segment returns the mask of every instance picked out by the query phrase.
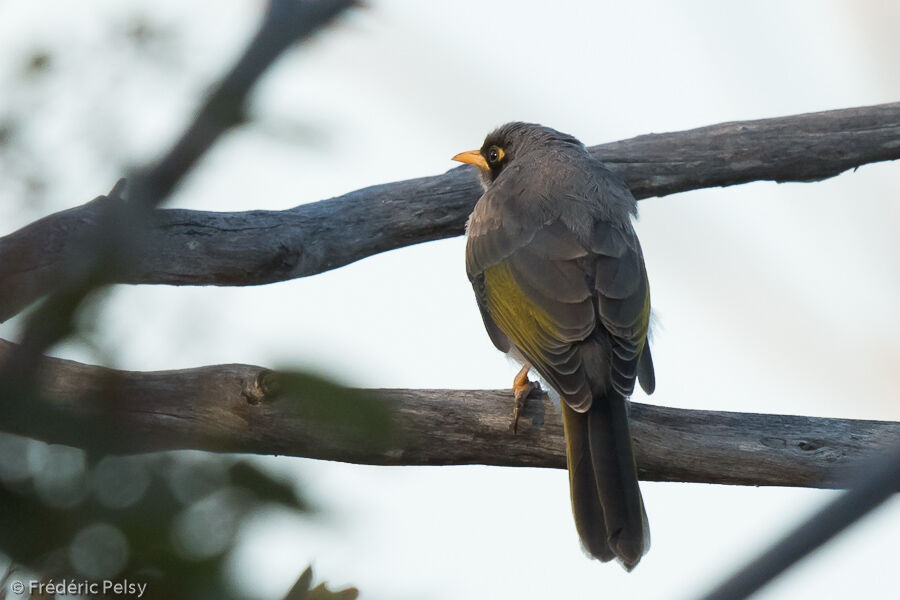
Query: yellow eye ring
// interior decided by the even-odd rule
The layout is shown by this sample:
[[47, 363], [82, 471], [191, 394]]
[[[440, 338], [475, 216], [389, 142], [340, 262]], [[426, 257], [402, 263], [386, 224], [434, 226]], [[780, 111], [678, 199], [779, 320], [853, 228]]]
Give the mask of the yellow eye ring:
[[503, 149], [497, 146], [491, 146], [487, 151], [486, 156], [487, 162], [491, 165], [495, 165], [502, 161], [505, 155]]

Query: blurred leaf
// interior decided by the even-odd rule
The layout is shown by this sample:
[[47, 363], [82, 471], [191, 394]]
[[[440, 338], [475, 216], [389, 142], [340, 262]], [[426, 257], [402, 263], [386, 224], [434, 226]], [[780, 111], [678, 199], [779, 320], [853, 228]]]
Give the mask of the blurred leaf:
[[301, 575], [283, 600], [305, 600], [309, 591], [312, 581], [312, 570], [311, 566], [308, 566]]
[[233, 485], [247, 490], [253, 493], [259, 500], [281, 504], [287, 507], [303, 511], [309, 511], [310, 507], [297, 493], [292, 483], [280, 480], [264, 470], [258, 468], [248, 461], [241, 461], [231, 466], [229, 470], [229, 476]]
[[312, 569], [310, 565], [303, 573], [288, 593], [283, 600], [354, 600], [358, 597], [359, 593], [357, 589], [353, 587], [338, 591], [331, 591], [327, 589], [325, 583], [321, 583], [314, 588], [310, 589], [312, 581]]
[[32, 52], [26, 59], [24, 64], [23, 71], [26, 76], [33, 76], [41, 74], [49, 69], [52, 64], [52, 55], [48, 50], [38, 49]]
[[378, 399], [369, 392], [344, 387], [318, 376], [296, 371], [280, 371], [267, 373], [261, 380], [265, 389], [283, 403], [280, 408], [289, 414], [305, 421], [313, 422], [317, 428], [349, 445], [363, 446], [372, 451], [387, 449], [395, 433], [389, 408], [382, 399]]
[[[44, 497], [39, 483], [52, 476], [65, 475], [57, 461], [42, 458], [64, 448], [0, 433], [0, 490], [0, 552], [10, 557], [14, 564], [45, 577], [71, 577], [109, 566], [109, 560], [124, 556], [125, 563], [112, 565], [119, 570], [116, 578], [148, 583], [149, 593], [155, 598], [195, 600], [237, 600], [241, 598], [222, 576], [226, 558], [236, 542], [234, 534], [248, 518], [274, 501], [298, 515], [304, 507], [288, 483], [268, 475], [262, 467], [236, 462], [232, 456], [192, 452], [178, 452], [87, 460], [83, 477], [91, 482], [89, 495], [80, 497], [77, 503], [61, 502], [69, 492], [60, 487], [58, 499]], [[85, 535], [85, 531], [96, 533], [96, 523], [107, 523], [107, 530], [121, 533], [112, 545], [109, 535]], [[127, 492], [127, 501], [111, 502], [108, 495]]]
[[307, 600], [355, 600], [359, 594], [358, 590], [354, 587], [347, 588], [343, 590], [333, 592], [327, 589], [324, 583], [317, 586], [308, 593]]

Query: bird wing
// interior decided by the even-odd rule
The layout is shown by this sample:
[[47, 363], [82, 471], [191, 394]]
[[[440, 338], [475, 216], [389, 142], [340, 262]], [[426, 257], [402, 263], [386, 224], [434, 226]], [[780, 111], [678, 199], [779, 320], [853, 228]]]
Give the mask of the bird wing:
[[655, 385], [651, 355], [646, 341], [649, 327], [650, 305], [649, 283], [639, 241], [632, 227], [620, 227], [604, 221], [597, 221], [595, 225], [591, 242], [593, 261], [593, 280], [599, 320], [604, 329], [608, 332], [611, 345], [610, 374], [612, 387], [623, 396], [629, 396], [633, 391], [635, 379], [640, 375], [641, 385], [648, 394], [653, 392]]
[[611, 351], [610, 363], [610, 384], [624, 395], [631, 394], [645, 342], [649, 317], [649, 295], [646, 274], [637, 238], [629, 224], [625, 228], [598, 219], [587, 242], [580, 242], [572, 231], [555, 216], [529, 225], [506, 205], [500, 205], [489, 191], [481, 200], [469, 223], [466, 254], [467, 270], [488, 333], [495, 345], [505, 353], [513, 343], [524, 356], [576, 411], [583, 412], [589, 408], [593, 399], [592, 378], [585, 370], [585, 361], [590, 353], [602, 352], [601, 342], [589, 340], [597, 332], [607, 332]]

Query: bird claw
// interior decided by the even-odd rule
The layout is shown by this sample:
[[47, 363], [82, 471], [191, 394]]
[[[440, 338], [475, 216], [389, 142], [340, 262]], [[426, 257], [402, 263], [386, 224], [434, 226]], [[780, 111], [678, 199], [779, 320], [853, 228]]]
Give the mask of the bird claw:
[[532, 382], [527, 379], [527, 372], [523, 382], [518, 380], [514, 383], [513, 392], [514, 392], [515, 404], [513, 412], [512, 429], [514, 434], [518, 432], [518, 423], [521, 412], [524, 407], [526, 399], [535, 391], [541, 391], [540, 383], [536, 382]]

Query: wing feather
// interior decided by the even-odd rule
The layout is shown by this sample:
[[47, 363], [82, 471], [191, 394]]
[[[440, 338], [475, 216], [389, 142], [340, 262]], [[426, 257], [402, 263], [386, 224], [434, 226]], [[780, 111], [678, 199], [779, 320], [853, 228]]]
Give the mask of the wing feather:
[[630, 223], [617, 224], [598, 219], [581, 239], [557, 217], [530, 223], [488, 192], [480, 201], [468, 224], [466, 266], [486, 328], [495, 346], [507, 353], [514, 345], [576, 412], [589, 409], [594, 395], [610, 386], [623, 395], [630, 395], [640, 370], [642, 382], [652, 380], [652, 362], [642, 358], [649, 321], [649, 289], [640, 246]]
[[636, 235], [630, 225], [626, 228], [599, 220], [595, 225], [591, 247], [598, 252], [594, 282], [599, 320], [603, 327], [608, 332], [611, 343], [611, 382], [614, 389], [625, 396], [632, 394], [649, 326], [650, 306], [649, 287], [641, 249]]

